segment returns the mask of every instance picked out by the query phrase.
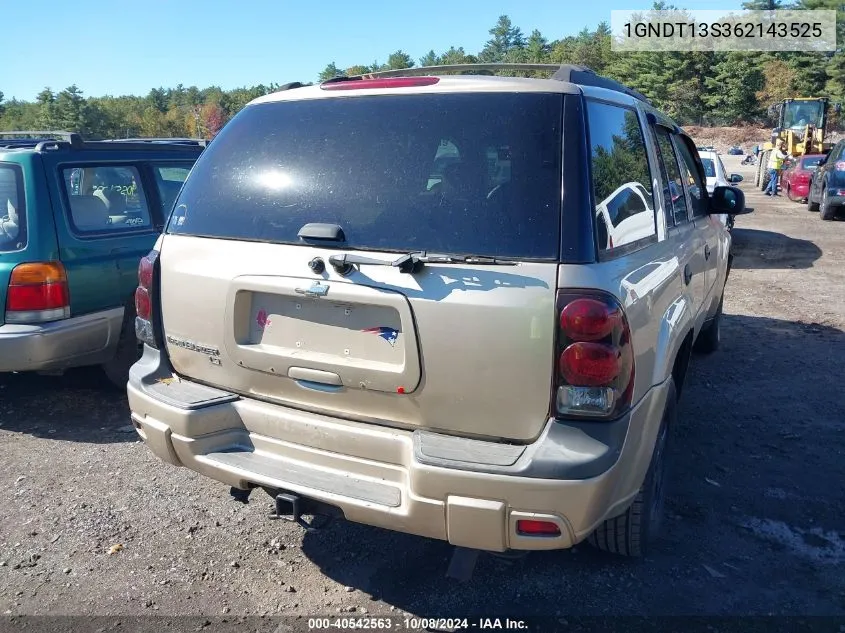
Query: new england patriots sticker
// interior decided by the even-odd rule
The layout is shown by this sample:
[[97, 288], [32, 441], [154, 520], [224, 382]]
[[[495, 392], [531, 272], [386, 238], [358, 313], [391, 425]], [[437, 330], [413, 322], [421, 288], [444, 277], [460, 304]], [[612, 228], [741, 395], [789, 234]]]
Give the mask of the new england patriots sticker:
[[363, 332], [368, 333], [375, 334], [387, 341], [393, 348], [394, 346], [399, 334], [398, 330], [384, 326], [379, 327], [375, 327], [362, 330]]

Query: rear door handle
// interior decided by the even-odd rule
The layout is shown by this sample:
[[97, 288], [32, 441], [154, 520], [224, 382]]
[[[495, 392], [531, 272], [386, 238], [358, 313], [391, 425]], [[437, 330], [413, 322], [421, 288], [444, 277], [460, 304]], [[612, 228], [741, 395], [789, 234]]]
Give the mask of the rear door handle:
[[294, 380], [333, 386], [342, 386], [342, 378], [337, 374], [331, 372], [302, 367], [298, 367], [294, 366], [289, 368], [288, 373], [288, 377]]
[[711, 250], [709, 246], [709, 244], [705, 244], [704, 252], [705, 260], [709, 260], [709, 258], [711, 254]]
[[684, 281], [686, 285], [689, 285], [691, 281], [692, 277], [692, 272], [689, 264], [686, 264], [684, 270]]

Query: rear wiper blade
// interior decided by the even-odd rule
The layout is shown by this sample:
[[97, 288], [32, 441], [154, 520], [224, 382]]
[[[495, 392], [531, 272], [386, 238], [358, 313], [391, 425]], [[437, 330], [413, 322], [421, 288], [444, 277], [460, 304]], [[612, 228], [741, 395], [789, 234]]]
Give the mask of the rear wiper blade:
[[401, 272], [411, 274], [419, 271], [425, 263], [495, 265], [516, 265], [515, 261], [497, 259], [493, 257], [477, 256], [459, 256], [419, 251], [406, 254], [394, 260], [386, 260], [351, 254], [338, 254], [329, 256], [329, 262], [339, 274], [347, 274], [355, 264], [388, 266], [398, 268]]
[[493, 257], [469, 255], [452, 255], [436, 253], [430, 253], [426, 251], [420, 251], [411, 253], [403, 257], [412, 257], [424, 262], [433, 263], [464, 263], [490, 265], [516, 265], [517, 262], [510, 260], [504, 260]]
[[430, 253], [426, 251], [420, 251], [407, 254], [393, 262], [393, 265], [399, 267], [401, 271], [404, 267], [413, 267], [413, 272], [419, 269], [422, 264], [429, 263], [455, 264], [498, 265], [509, 266], [516, 265], [517, 262], [509, 260], [504, 260], [493, 257], [466, 255], [452, 255], [437, 253]]

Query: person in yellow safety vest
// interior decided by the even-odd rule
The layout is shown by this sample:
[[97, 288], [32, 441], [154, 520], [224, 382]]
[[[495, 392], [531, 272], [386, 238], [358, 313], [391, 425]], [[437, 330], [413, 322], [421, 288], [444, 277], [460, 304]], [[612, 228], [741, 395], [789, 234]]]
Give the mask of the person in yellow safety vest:
[[765, 192], [766, 195], [773, 196], [778, 196], [778, 187], [780, 176], [784, 161], [788, 156], [785, 150], [785, 143], [780, 139], [770, 155], [767, 167], [768, 169], [769, 180]]

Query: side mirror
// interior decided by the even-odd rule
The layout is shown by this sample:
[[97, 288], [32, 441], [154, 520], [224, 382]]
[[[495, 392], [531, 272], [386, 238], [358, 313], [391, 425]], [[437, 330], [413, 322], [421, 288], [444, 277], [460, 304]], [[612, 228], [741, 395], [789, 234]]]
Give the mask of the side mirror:
[[827, 161], [828, 157], [826, 154], [819, 162], [817, 165], [819, 167], [823, 166]]
[[729, 181], [732, 183], [738, 183], [743, 181], [744, 179], [742, 175], [734, 173], [732, 173], [731, 175], [730, 173]]
[[710, 198], [710, 214], [725, 214], [733, 216], [750, 213], [752, 210], [745, 207], [745, 198], [744, 194], [739, 188], [731, 186], [716, 186]]

